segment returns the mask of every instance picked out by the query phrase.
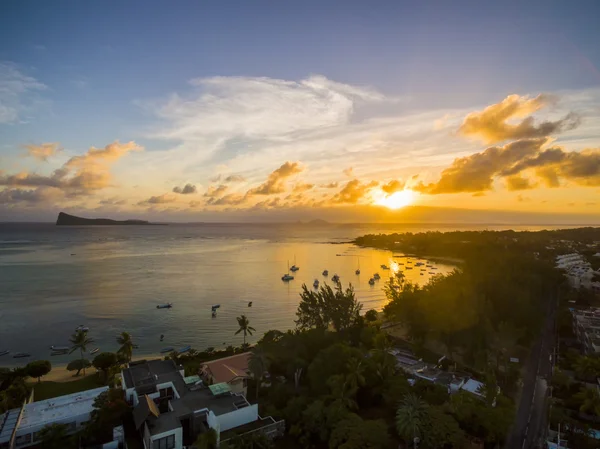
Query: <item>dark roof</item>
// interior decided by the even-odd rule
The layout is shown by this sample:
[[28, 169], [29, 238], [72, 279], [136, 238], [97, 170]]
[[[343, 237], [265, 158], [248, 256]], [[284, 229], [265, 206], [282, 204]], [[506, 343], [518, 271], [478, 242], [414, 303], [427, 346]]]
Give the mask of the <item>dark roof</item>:
[[153, 415], [157, 418], [159, 415], [154, 414], [152, 408], [153, 405], [155, 410], [156, 408], [153, 402], [152, 406], [149, 404], [153, 401], [145, 394], [133, 410], [133, 421], [135, 424], [135, 430], [139, 430], [149, 416]]
[[[129, 368], [123, 371], [127, 386], [131, 386], [126, 378], [128, 374], [131, 379], [131, 385], [135, 387], [140, 399], [139, 404], [135, 407], [133, 412], [136, 429], [140, 428], [146, 420], [150, 419], [149, 426], [150, 433], [154, 435], [181, 427], [181, 419], [203, 409], [210, 409], [216, 416], [231, 412], [241, 407], [249, 405], [244, 398], [236, 395], [228, 394], [216, 396], [207, 388], [197, 389], [192, 390], [187, 386], [176, 365], [172, 360], [151, 360], [136, 364], [130, 364]], [[151, 385], [155, 392], [156, 384], [172, 382], [180, 397], [179, 399], [172, 399], [170, 403], [173, 410], [152, 418], [152, 406], [148, 403], [153, 401], [143, 392]]]

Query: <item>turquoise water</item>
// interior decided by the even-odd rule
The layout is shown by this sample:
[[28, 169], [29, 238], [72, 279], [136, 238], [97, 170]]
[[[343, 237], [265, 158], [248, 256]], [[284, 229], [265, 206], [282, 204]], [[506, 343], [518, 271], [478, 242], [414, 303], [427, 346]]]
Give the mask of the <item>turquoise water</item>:
[[[246, 314], [257, 333], [247, 340], [253, 343], [269, 329], [285, 330], [293, 327], [302, 283], [312, 285], [314, 279], [330, 282], [331, 275], [338, 273], [344, 286], [350, 282], [355, 287], [357, 299], [364, 304], [363, 310], [382, 308], [386, 302], [382, 287], [390, 272], [381, 270], [380, 264], [391, 266], [400, 260], [387, 251], [358, 248], [346, 242], [355, 237], [367, 233], [428, 230], [420, 226], [335, 226], [315, 227], [296, 225], [229, 225], [220, 224], [118, 227], [59, 227], [49, 224], [0, 224], [0, 351], [31, 352], [32, 358], [14, 360], [10, 354], [0, 358], [0, 366], [23, 364], [34, 358], [49, 358], [49, 345], [68, 345], [68, 337], [79, 324], [90, 326], [90, 335], [101, 350], [117, 350], [116, 335], [123, 331], [130, 331], [139, 347], [135, 355], [157, 354], [164, 347], [182, 347], [188, 344], [197, 349], [242, 343], [242, 336], [234, 334], [237, 329], [236, 316]], [[281, 277], [294, 262], [301, 267], [290, 283], [281, 282]], [[408, 278], [423, 283], [430, 279], [428, 272], [421, 276], [418, 268], [406, 272]], [[368, 284], [369, 277], [378, 270], [383, 279], [373, 287]], [[437, 263], [438, 273], [448, 273], [453, 266]], [[173, 302], [173, 309], [157, 310], [156, 304]], [[71, 356], [51, 357], [53, 363], [66, 363]], [[221, 304], [216, 318], [211, 317], [212, 304]], [[329, 278], [323, 278], [321, 271], [329, 269]], [[360, 262], [361, 276], [353, 273]], [[158, 341], [161, 334], [165, 335], [164, 342]]]

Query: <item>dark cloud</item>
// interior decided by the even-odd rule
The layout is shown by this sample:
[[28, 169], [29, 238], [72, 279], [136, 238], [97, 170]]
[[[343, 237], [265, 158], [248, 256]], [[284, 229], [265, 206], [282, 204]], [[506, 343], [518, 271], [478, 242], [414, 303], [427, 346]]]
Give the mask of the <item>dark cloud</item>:
[[100, 205], [107, 205], [118, 206], [127, 204], [127, 200], [123, 199], [119, 199], [118, 197], [111, 197], [113, 198], [109, 198], [98, 201]]
[[244, 182], [245, 180], [245, 178], [243, 176], [234, 174], [235, 175], [230, 175], [225, 178], [224, 181], [224, 182], [229, 183], [237, 183]]
[[176, 186], [171, 190], [175, 193], [182, 194], [193, 194], [197, 193], [197, 189], [195, 185], [188, 183], [183, 187]]
[[42, 203], [47, 204], [50, 202], [63, 198], [64, 196], [63, 192], [59, 189], [52, 187], [40, 187], [35, 189], [5, 189], [0, 192], [0, 204], [14, 204], [21, 203], [40, 204]]
[[355, 179], [348, 182], [331, 200], [335, 203], [342, 203], [355, 204], [359, 202], [369, 191], [378, 185], [377, 181], [373, 181], [369, 183], [361, 183], [359, 180]]
[[165, 194], [156, 196], [152, 196], [149, 198], [145, 200], [138, 202], [137, 204], [141, 206], [148, 205], [163, 204], [172, 203], [176, 201], [175, 197], [167, 193]]
[[509, 143], [502, 147], [490, 147], [482, 152], [465, 157], [455, 159], [451, 166], [442, 171], [439, 182], [426, 185], [421, 182], [411, 188], [423, 193], [434, 194], [468, 192], [472, 193], [482, 191], [491, 190], [494, 177], [501, 172], [510, 168], [524, 159], [537, 153], [547, 139], [530, 139]]
[[536, 187], [536, 184], [531, 182], [530, 178], [526, 178], [519, 175], [514, 175], [506, 177], [507, 190], [511, 191], [515, 191], [532, 189]]
[[284, 181], [295, 174], [302, 172], [303, 169], [298, 162], [286, 162], [270, 174], [266, 182], [255, 188], [248, 190], [246, 196], [257, 195], [269, 195], [283, 193], [285, 189]]
[[382, 184], [381, 188], [385, 193], [390, 194], [400, 191], [404, 189], [405, 183], [397, 180], [393, 180], [383, 185]]
[[[546, 137], [555, 133], [575, 128], [581, 122], [576, 114], [569, 114], [561, 120], [553, 121], [546, 121], [536, 125], [535, 120], [529, 115], [557, 100], [553, 96], [542, 94], [534, 98], [524, 97], [517, 95], [511, 95], [505, 98], [502, 102], [489, 106], [480, 112], [473, 112], [467, 116], [458, 130], [459, 134], [477, 137], [489, 144], [510, 140], [530, 139]], [[521, 122], [514, 124], [507, 123], [510, 119], [523, 118]]]

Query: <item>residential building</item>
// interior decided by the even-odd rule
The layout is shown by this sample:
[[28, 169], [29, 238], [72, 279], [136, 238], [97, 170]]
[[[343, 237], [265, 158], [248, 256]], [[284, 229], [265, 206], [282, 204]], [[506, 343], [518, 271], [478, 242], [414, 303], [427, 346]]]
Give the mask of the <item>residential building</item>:
[[242, 434], [257, 431], [273, 436], [282, 434], [285, 427], [284, 421], [277, 422], [271, 417], [263, 418], [258, 415], [258, 404], [250, 404], [242, 393], [233, 393], [228, 383], [217, 383], [207, 387], [193, 378], [184, 378], [182, 368], [177, 366], [173, 360], [153, 360], [147, 361], [133, 362], [121, 372], [123, 387], [127, 399], [134, 407], [133, 414], [135, 426], [140, 433], [145, 449], [182, 449], [193, 444], [199, 435], [212, 429], [217, 433], [218, 441], [225, 441], [236, 433]]
[[22, 408], [12, 409], [0, 416], [0, 448], [10, 448], [10, 442], [14, 434], [14, 447], [19, 449], [39, 444], [39, 433], [44, 427], [54, 424], [63, 424], [67, 425], [69, 433], [74, 433], [82, 428], [90, 418], [94, 401], [102, 392], [106, 391], [109, 387], [102, 387], [81, 392], [26, 404]]
[[571, 309], [573, 320], [573, 328], [574, 332], [587, 354], [596, 354], [600, 353], [600, 308], [590, 308], [583, 310]]
[[206, 384], [227, 383], [233, 393], [238, 393], [247, 394], [247, 381], [249, 377], [248, 361], [251, 354], [247, 352], [207, 362], [201, 366], [200, 373]]
[[583, 255], [576, 253], [571, 253], [556, 257], [556, 267], [565, 271], [565, 275], [573, 288], [587, 288], [596, 290], [600, 290], [600, 283], [594, 279], [600, 278], [600, 272], [594, 270], [589, 262], [585, 258]]

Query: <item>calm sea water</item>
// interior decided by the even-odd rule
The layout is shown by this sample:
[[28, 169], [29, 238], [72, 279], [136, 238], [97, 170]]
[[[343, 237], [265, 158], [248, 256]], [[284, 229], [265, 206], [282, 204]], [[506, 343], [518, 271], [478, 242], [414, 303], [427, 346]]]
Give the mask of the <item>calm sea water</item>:
[[[117, 349], [115, 338], [121, 331], [130, 331], [139, 347], [135, 355], [157, 354], [164, 347], [179, 348], [189, 344], [198, 349], [242, 343], [242, 335], [233, 335], [237, 329], [236, 317], [245, 313], [256, 333], [247, 340], [253, 343], [269, 329], [285, 330], [293, 327], [302, 283], [312, 285], [315, 278], [331, 284], [330, 277], [338, 272], [344, 286], [351, 282], [365, 311], [371, 308], [380, 309], [387, 303], [381, 287], [391, 272], [381, 270], [381, 264], [399, 268], [394, 263], [404, 261], [388, 251], [358, 248], [348, 242], [354, 237], [368, 233], [458, 229], [456, 226], [407, 226], [337, 225], [318, 227], [295, 225], [200, 224], [186, 225], [115, 227], [57, 227], [51, 224], [0, 224], [0, 350], [32, 353], [29, 359], [12, 359], [12, 354], [0, 357], [0, 365], [7, 366], [26, 363], [34, 358], [49, 358], [49, 345], [67, 345], [69, 336], [79, 324], [90, 326], [89, 335], [96, 341], [92, 347], [113, 351]], [[429, 281], [430, 273], [414, 269], [404, 273], [413, 281], [423, 283]], [[281, 277], [287, 270], [288, 261], [301, 267], [292, 282], [282, 282]], [[450, 265], [435, 263], [437, 273], [447, 273], [454, 268]], [[375, 271], [383, 277], [374, 287], [368, 281]], [[53, 363], [66, 363], [72, 356], [51, 357]], [[173, 302], [173, 309], [157, 310], [156, 304]], [[213, 303], [221, 305], [216, 318], [210, 316]], [[321, 276], [323, 269], [329, 269], [329, 278]], [[361, 271], [359, 277], [354, 273], [359, 263]], [[158, 341], [161, 334], [165, 335], [164, 342]], [[459, 229], [476, 229], [472, 226]]]

